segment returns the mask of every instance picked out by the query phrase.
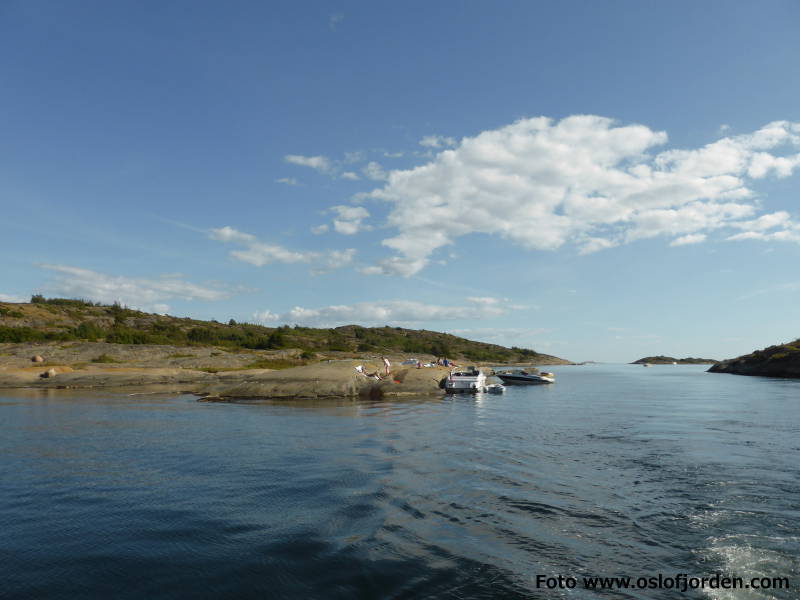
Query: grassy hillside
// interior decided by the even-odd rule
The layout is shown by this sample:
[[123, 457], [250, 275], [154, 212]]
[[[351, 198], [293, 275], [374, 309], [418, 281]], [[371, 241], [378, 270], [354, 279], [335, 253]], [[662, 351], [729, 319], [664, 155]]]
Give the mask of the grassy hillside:
[[0, 303], [0, 342], [93, 341], [117, 344], [147, 344], [181, 346], [215, 346], [230, 349], [276, 350], [286, 348], [299, 348], [307, 359], [317, 352], [412, 354], [439, 356], [478, 362], [560, 364], [568, 361], [522, 348], [507, 348], [497, 345], [472, 341], [444, 333], [395, 327], [365, 327], [350, 325], [327, 329], [285, 326], [274, 328], [248, 323], [205, 321], [145, 313], [117, 305], [102, 305], [80, 300], [34, 296], [31, 303], [18, 304]]

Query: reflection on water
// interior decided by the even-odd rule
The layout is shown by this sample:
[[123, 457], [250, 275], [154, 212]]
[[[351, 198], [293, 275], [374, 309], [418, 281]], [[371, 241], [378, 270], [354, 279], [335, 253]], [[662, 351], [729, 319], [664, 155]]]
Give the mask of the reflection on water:
[[[187, 396], [105, 394], [54, 390], [6, 394], [0, 400], [3, 434], [0, 438], [0, 542], [5, 598], [160, 597], [412, 598], [615, 597], [675, 598], [671, 591], [619, 592], [536, 590], [535, 575], [708, 575], [721, 570], [741, 577], [782, 576], [799, 586], [798, 452], [800, 382], [707, 374], [695, 366], [639, 368], [627, 366], [561, 367], [555, 386], [509, 387], [505, 394], [366, 401], [199, 403]], [[795, 590], [707, 591], [696, 598], [797, 598]]]

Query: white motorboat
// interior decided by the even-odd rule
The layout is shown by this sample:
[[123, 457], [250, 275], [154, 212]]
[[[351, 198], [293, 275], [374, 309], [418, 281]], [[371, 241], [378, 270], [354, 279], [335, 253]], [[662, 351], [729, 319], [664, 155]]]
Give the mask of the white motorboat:
[[547, 372], [532, 373], [524, 370], [517, 370], [515, 371], [496, 372], [496, 376], [501, 379], [504, 384], [511, 385], [549, 384], [555, 382], [555, 374]]
[[445, 391], [449, 393], [470, 392], [482, 392], [486, 390], [486, 374], [475, 366], [451, 371], [445, 383]]
[[505, 392], [505, 386], [499, 383], [495, 383], [487, 386], [486, 388], [486, 392], [496, 394], [501, 394]]

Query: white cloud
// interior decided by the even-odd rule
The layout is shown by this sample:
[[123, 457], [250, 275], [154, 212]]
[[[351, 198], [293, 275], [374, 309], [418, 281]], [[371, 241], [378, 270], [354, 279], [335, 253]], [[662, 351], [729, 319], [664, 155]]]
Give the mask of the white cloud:
[[19, 303], [28, 302], [29, 299], [24, 298], [17, 296], [5, 294], [0, 293], [0, 302], [15, 303]]
[[360, 180], [360, 178], [356, 173], [351, 171], [347, 171], [342, 173], [341, 176], [342, 179], [353, 180]]
[[383, 152], [383, 156], [389, 158], [399, 158], [404, 156], [404, 152]]
[[337, 214], [333, 222], [335, 231], [341, 234], [349, 235], [353, 235], [366, 228], [363, 224], [363, 220], [369, 217], [369, 212], [364, 207], [358, 206], [348, 206], [343, 205], [339, 206], [334, 206], [329, 209]]
[[537, 349], [550, 345], [550, 343], [544, 342], [541, 338], [546, 335], [548, 342], [552, 340], [552, 336], [556, 330], [548, 328], [468, 328], [448, 330], [448, 333], [472, 340], [501, 345], [509, 347], [513, 346]]
[[791, 222], [789, 213], [785, 211], [779, 211], [774, 213], [765, 214], [754, 220], [744, 222], [736, 223], [735, 226], [745, 230], [756, 231], [763, 231], [777, 227], [783, 227], [790, 226]]
[[670, 246], [675, 246], [690, 245], [704, 242], [707, 236], [704, 234], [688, 234], [675, 239], [670, 243]]
[[56, 279], [45, 287], [48, 294], [66, 297], [83, 298], [106, 303], [118, 302], [128, 306], [165, 313], [170, 307], [163, 301], [171, 299], [217, 301], [227, 298], [231, 295], [230, 291], [217, 287], [201, 286], [181, 279], [172, 275], [166, 275], [156, 279], [136, 278], [110, 275], [82, 268], [65, 265], [44, 264], [39, 267], [58, 273]]
[[329, 226], [326, 224], [320, 224], [322, 225], [315, 226], [311, 228], [311, 232], [316, 235], [320, 234], [325, 233], [329, 230]]
[[336, 13], [329, 16], [329, 28], [333, 31], [335, 31], [340, 23], [344, 20], [344, 13]]
[[436, 321], [489, 318], [505, 314], [512, 310], [517, 310], [522, 307], [511, 305], [507, 299], [485, 298], [467, 298], [468, 304], [463, 306], [445, 306], [425, 304], [417, 301], [396, 300], [358, 303], [350, 305], [335, 305], [316, 309], [296, 307], [283, 314], [277, 314], [268, 310], [254, 314], [256, 320], [262, 322], [273, 322], [311, 326], [332, 326], [348, 324], [374, 325], [395, 324], [415, 324]]
[[284, 158], [287, 163], [309, 167], [325, 174], [331, 173], [333, 169], [331, 161], [327, 157], [323, 156], [286, 155]]
[[300, 185], [297, 179], [290, 177], [286, 177], [288, 178], [281, 178], [275, 179], [275, 183], [280, 183], [291, 186], [296, 186]]
[[434, 148], [451, 147], [456, 145], [457, 141], [452, 137], [447, 137], [435, 135], [429, 135], [423, 137], [418, 144], [424, 147]]
[[[771, 175], [787, 176], [800, 166], [800, 155], [781, 156], [775, 151], [800, 146], [800, 124], [781, 121], [771, 123], [751, 134], [723, 138], [696, 150], [667, 150], [653, 155], [652, 150], [666, 143], [668, 134], [640, 125], [619, 125], [605, 117], [578, 115], [555, 121], [545, 118], [524, 119], [507, 126], [462, 139], [457, 147], [440, 151], [430, 162], [412, 169], [389, 171], [386, 185], [369, 193], [370, 197], [391, 204], [388, 225], [398, 233], [382, 242], [396, 254], [361, 272], [411, 276], [427, 265], [433, 252], [452, 244], [461, 236], [477, 233], [499, 236], [528, 249], [553, 250], [572, 242], [584, 254], [645, 238], [660, 236], [698, 236], [757, 217], [757, 203], [747, 181]], [[771, 235], [775, 238], [793, 239], [792, 228]], [[433, 136], [423, 145], [446, 144]]]
[[259, 267], [272, 263], [284, 263], [289, 264], [301, 262], [309, 262], [316, 257], [316, 253], [291, 251], [279, 245], [261, 242], [253, 235], [241, 232], [228, 226], [210, 230], [209, 238], [219, 241], [238, 244], [244, 246], [244, 250], [235, 250], [230, 252], [231, 256], [240, 260]]
[[320, 257], [312, 268], [311, 273], [315, 275], [322, 274], [333, 270], [342, 268], [351, 264], [356, 254], [356, 249], [351, 248], [343, 250], [332, 250]]
[[279, 245], [265, 243], [253, 235], [239, 231], [229, 226], [209, 230], [209, 238], [226, 243], [233, 243], [243, 247], [243, 249], [230, 251], [230, 255], [236, 259], [259, 267], [274, 263], [290, 264], [301, 263], [307, 263], [311, 265], [311, 273], [318, 274], [347, 265], [351, 262], [355, 253], [355, 249], [337, 250], [331, 250], [324, 252], [296, 252]]
[[395, 256], [383, 259], [376, 265], [365, 267], [359, 270], [362, 274], [369, 275], [391, 275], [407, 277], [412, 275], [423, 269], [427, 263], [427, 259], [407, 259]]
[[617, 243], [609, 239], [593, 237], [587, 237], [582, 240], [578, 253], [582, 255], [590, 254], [598, 251], [607, 249], [618, 245]]
[[366, 157], [365, 153], [362, 151], [355, 151], [353, 152], [345, 152], [344, 159], [344, 163], [349, 164], [365, 161]]
[[[800, 242], [800, 223], [794, 222], [786, 211], [777, 211], [779, 212], [765, 214], [753, 220], [734, 224], [734, 226], [743, 230], [743, 232], [729, 236], [727, 240], [732, 241], [753, 240], [787, 242]], [[778, 229], [770, 232], [771, 229]]]
[[730, 241], [755, 240], [766, 241], [791, 242], [800, 243], [800, 227], [795, 225], [791, 228], [773, 232], [753, 231], [748, 231], [730, 236], [726, 239]]
[[362, 172], [368, 179], [376, 181], [381, 181], [387, 179], [387, 173], [379, 163], [372, 161], [362, 168]]

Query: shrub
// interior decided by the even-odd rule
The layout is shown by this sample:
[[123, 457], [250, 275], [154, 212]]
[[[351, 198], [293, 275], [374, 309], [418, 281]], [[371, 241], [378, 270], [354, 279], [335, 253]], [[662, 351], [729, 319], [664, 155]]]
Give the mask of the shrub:
[[91, 360], [92, 363], [118, 363], [122, 362], [104, 353], [96, 357]]

